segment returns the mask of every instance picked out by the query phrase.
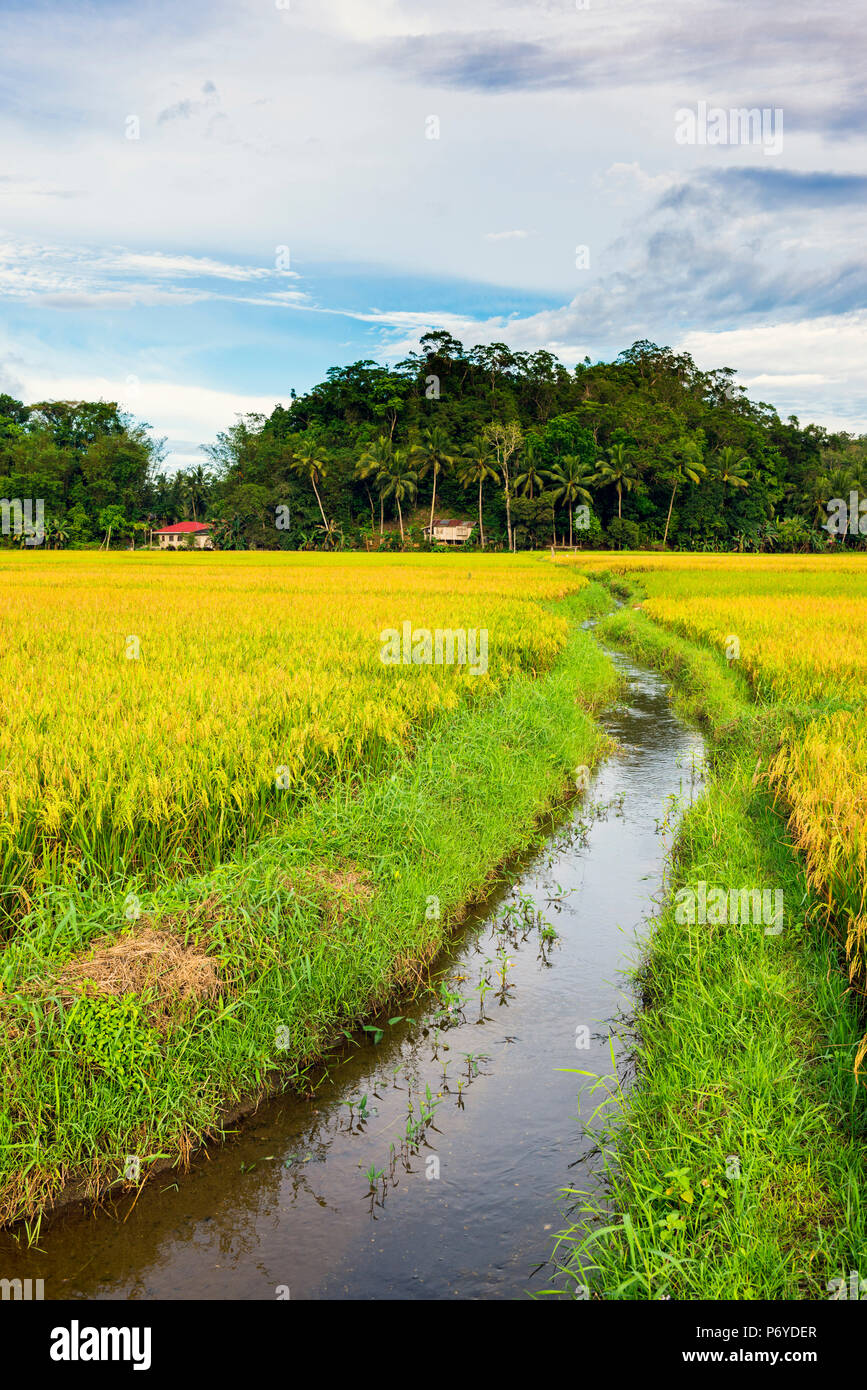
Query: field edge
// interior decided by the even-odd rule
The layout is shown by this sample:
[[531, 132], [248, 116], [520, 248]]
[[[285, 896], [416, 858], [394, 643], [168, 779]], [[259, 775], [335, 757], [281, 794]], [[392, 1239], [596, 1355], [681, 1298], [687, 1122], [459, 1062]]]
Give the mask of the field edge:
[[[602, 1198], [573, 1192], [580, 1214], [559, 1238], [555, 1257], [568, 1285], [584, 1296], [612, 1299], [797, 1299], [827, 1297], [829, 1284], [867, 1259], [867, 1216], [860, 1197], [867, 1115], [854, 1067], [861, 1031], [838, 942], [823, 929], [801, 859], [760, 773], [780, 720], [775, 707], [755, 702], [747, 682], [719, 654], [656, 626], [640, 610], [641, 589], [628, 582], [618, 592], [632, 602], [599, 624], [603, 639], [671, 678], [674, 707], [710, 735], [710, 766], [704, 796], [683, 816], [672, 857], [666, 903], [655, 921], [635, 981], [643, 1002], [629, 1049], [637, 1080], [627, 1096], [616, 1076], [601, 1080], [600, 1136], [606, 1182]], [[700, 883], [782, 889], [786, 906], [784, 931], [776, 937], [753, 925], [690, 926], [676, 920], [677, 891]]]
[[[549, 606], [571, 620], [568, 642], [552, 670], [540, 676], [516, 675], [495, 700], [442, 720], [422, 737], [411, 754], [396, 753], [386, 776], [339, 785], [287, 829], [213, 871], [142, 895], [140, 919], [121, 929], [124, 886], [98, 898], [74, 887], [50, 893], [36, 906], [4, 953], [0, 1016], [9, 1042], [4, 1070], [5, 1103], [0, 1114], [0, 1224], [34, 1223], [69, 1200], [95, 1202], [112, 1190], [130, 1190], [166, 1167], [186, 1167], [200, 1144], [224, 1135], [229, 1124], [277, 1089], [307, 1090], [322, 1082], [322, 1060], [352, 1032], [407, 992], [424, 986], [429, 968], [472, 904], [490, 893], [500, 866], [533, 843], [541, 819], [574, 791], [575, 770], [598, 762], [609, 741], [592, 715], [617, 694], [617, 673], [579, 622], [610, 606], [606, 592], [594, 584]], [[69, 968], [143, 930], [169, 934], [180, 950], [216, 964], [219, 989], [191, 1004], [148, 988], [126, 1020], [100, 1015], [84, 1024], [63, 989]], [[140, 1163], [136, 1181], [127, 1180], [130, 1155]]]

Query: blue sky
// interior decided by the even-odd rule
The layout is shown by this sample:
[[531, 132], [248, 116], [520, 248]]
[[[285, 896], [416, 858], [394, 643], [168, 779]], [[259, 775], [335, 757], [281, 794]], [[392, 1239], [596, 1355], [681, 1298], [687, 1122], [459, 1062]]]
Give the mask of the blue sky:
[[[500, 339], [522, 349], [549, 348], [567, 361], [611, 355], [641, 336], [692, 352], [701, 366], [733, 366], [752, 395], [807, 420], [867, 432], [867, 317], [865, 109], [859, 17], [849, 5], [636, 0], [255, 0], [17, 5], [4, 0], [0, 102], [0, 387], [24, 398], [116, 398], [166, 438], [170, 464], [186, 464], [242, 411], [264, 411], [320, 380], [328, 367], [364, 357], [395, 361], [431, 326], [446, 326], [467, 344]], [[782, 140], [679, 144], [677, 112], [758, 107], [772, 114]]]

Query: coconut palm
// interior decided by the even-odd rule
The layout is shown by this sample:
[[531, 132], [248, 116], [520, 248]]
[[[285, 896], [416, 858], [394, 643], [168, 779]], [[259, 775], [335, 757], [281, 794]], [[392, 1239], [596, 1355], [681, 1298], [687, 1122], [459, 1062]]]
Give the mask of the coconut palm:
[[430, 533], [432, 538], [438, 478], [440, 473], [446, 471], [454, 465], [456, 457], [442, 429], [437, 425], [425, 431], [420, 442], [415, 445], [412, 452], [418, 463], [418, 476], [423, 477], [431, 470], [433, 474], [433, 483], [430, 516]]
[[543, 490], [545, 474], [541, 469], [537, 460], [536, 453], [532, 445], [527, 445], [524, 452], [523, 470], [516, 476], [515, 482], [516, 492], [522, 495], [528, 495], [532, 501], [535, 489]]
[[707, 469], [702, 460], [701, 446], [694, 440], [684, 440], [677, 446], [676, 457], [672, 460], [671, 467], [665, 470], [662, 476], [668, 481], [672, 481], [672, 489], [663, 538], [663, 548], [667, 543], [667, 539], [677, 487], [690, 482], [697, 485], [706, 474]]
[[411, 466], [412, 460], [407, 450], [397, 449], [392, 452], [390, 461], [386, 464], [377, 476], [377, 483], [382, 498], [394, 497], [397, 506], [402, 548], [404, 544], [404, 530], [401, 503], [407, 500], [412, 502], [417, 494], [418, 474]]
[[183, 476], [181, 485], [183, 498], [190, 504], [193, 520], [197, 522], [200, 512], [204, 514], [212, 481], [211, 475], [200, 464], [196, 468], [188, 470]]
[[750, 463], [750, 459], [733, 446], [726, 446], [718, 451], [716, 458], [716, 476], [723, 485], [746, 490], [749, 486], [748, 470]]
[[478, 504], [480, 543], [484, 550], [486, 544], [483, 526], [482, 511], [482, 499], [484, 482], [490, 480], [496, 481], [498, 476], [496, 469], [492, 465], [492, 457], [490, 449], [483, 435], [478, 435], [468, 445], [462, 462], [460, 481], [466, 487], [478, 485]]
[[597, 461], [595, 479], [605, 485], [614, 485], [617, 491], [618, 503], [618, 518], [622, 520], [622, 490], [631, 491], [640, 479], [640, 468], [627, 454], [625, 444], [621, 442], [613, 445], [606, 451], [609, 459]]
[[560, 500], [566, 503], [569, 514], [569, 544], [571, 549], [573, 542], [573, 507], [580, 499], [588, 504], [593, 500], [587, 485], [595, 480], [595, 476], [577, 455], [566, 455], [560, 461], [556, 468], [549, 471], [547, 476], [554, 485], [552, 500], [555, 506]]
[[307, 480], [312, 486], [321, 513], [323, 526], [327, 533], [328, 522], [324, 512], [318, 485], [326, 476], [328, 463], [325, 451], [317, 441], [309, 442], [304, 441], [289, 462], [289, 468], [292, 473]]
[[718, 450], [715, 461], [715, 477], [723, 486], [723, 501], [722, 514], [725, 515], [725, 502], [727, 495], [727, 488], [746, 490], [749, 485], [749, 478], [747, 472], [750, 462], [748, 458], [740, 453], [739, 449], [731, 446], [726, 446]]
[[[833, 528], [829, 529], [831, 504], [836, 498], [845, 501], [848, 505], [851, 493], [856, 492], [862, 497], [866, 491], [858, 471], [838, 464], [833, 465], [813, 477], [801, 500], [808, 509], [814, 524], [827, 531], [830, 539], [837, 533]], [[856, 527], [861, 519], [856, 518]]]
[[[372, 476], [376, 478], [390, 465], [392, 457], [392, 446], [390, 441], [381, 435], [379, 439], [369, 444], [356, 465], [356, 476], [364, 480]], [[384, 531], [384, 503], [382, 491], [380, 489], [380, 537]]]

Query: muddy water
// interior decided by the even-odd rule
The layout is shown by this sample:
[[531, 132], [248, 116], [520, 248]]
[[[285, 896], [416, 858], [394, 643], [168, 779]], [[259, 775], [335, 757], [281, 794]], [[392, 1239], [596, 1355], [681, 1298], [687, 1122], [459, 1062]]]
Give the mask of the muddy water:
[[96, 1215], [67, 1214], [45, 1228], [37, 1250], [26, 1251], [0, 1235], [0, 1265], [5, 1276], [44, 1278], [46, 1299], [260, 1299], [515, 1298], [552, 1284], [551, 1245], [566, 1216], [561, 1189], [589, 1187], [596, 1179], [598, 1161], [576, 1118], [587, 1122], [598, 1101], [571, 1068], [610, 1072], [610, 1034], [632, 1005], [624, 975], [660, 886], [671, 823], [697, 791], [701, 739], [673, 717], [664, 680], [611, 653], [627, 682], [624, 700], [604, 721], [623, 751], [607, 761], [541, 853], [519, 866], [510, 888], [464, 927], [437, 971], [437, 993], [417, 1002], [403, 1019], [349, 1050], [311, 1101], [283, 1098], [265, 1105], [231, 1140], [198, 1159], [187, 1176], [167, 1174]]

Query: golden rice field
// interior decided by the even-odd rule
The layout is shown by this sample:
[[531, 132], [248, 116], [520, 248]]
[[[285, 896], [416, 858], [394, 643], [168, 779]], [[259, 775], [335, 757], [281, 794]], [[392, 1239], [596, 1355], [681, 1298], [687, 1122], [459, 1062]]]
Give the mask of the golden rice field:
[[[793, 834], [806, 853], [812, 881], [843, 920], [854, 975], [867, 957], [867, 713], [867, 567], [859, 557], [606, 554], [550, 562], [546, 556], [309, 556], [298, 554], [5, 554], [0, 569], [2, 644], [0, 648], [0, 878], [7, 907], [22, 903], [38, 883], [61, 880], [77, 868], [106, 877], [210, 867], [275, 826], [287, 811], [336, 780], [380, 771], [391, 747], [409, 745], [422, 729], [464, 702], [488, 700], [515, 672], [547, 670], [564, 646], [568, 624], [544, 603], [580, 589], [595, 572], [628, 571], [642, 585], [647, 616], [685, 637], [725, 652], [736, 638], [737, 663], [760, 698], [787, 713], [766, 774], [789, 810]], [[382, 632], [409, 623], [416, 629], [487, 629], [487, 670], [476, 675], [468, 664], [390, 665], [381, 662]]]
[[737, 662], [760, 699], [782, 707], [778, 744], [772, 751], [765, 774], [787, 809], [794, 839], [805, 853], [811, 881], [825, 900], [845, 940], [851, 978], [863, 990], [867, 984], [867, 625], [867, 565], [862, 557], [635, 556], [596, 558], [584, 570], [616, 569], [632, 573], [648, 596], [641, 606], [650, 618], [682, 636], [725, 652], [738, 651]]
[[[35, 883], [59, 880], [77, 867], [105, 876], [214, 865], [235, 845], [254, 841], [291, 806], [337, 779], [378, 770], [391, 747], [408, 744], [421, 729], [466, 701], [489, 699], [514, 672], [549, 668], [565, 642], [567, 622], [541, 605], [587, 584], [585, 578], [530, 557], [407, 557], [226, 554], [4, 554], [0, 568], [0, 808], [0, 882], [23, 904]], [[416, 629], [487, 629], [487, 670], [473, 675], [468, 665], [383, 665], [380, 632], [406, 622]]]

